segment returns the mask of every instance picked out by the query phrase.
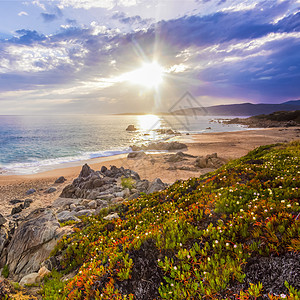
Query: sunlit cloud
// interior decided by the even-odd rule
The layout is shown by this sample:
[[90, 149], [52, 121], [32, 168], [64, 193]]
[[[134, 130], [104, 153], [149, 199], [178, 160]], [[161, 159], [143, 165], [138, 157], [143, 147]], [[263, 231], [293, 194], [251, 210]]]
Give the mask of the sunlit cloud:
[[28, 16], [28, 13], [24, 11], [22, 11], [18, 13], [18, 16]]

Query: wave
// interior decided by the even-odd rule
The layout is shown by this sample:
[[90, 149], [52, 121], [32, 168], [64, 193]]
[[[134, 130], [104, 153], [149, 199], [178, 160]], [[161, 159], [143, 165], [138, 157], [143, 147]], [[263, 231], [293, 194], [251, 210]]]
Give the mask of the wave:
[[25, 162], [19, 162], [7, 164], [0, 164], [0, 174], [5, 175], [13, 174], [18, 175], [26, 175], [48, 170], [53, 169], [58, 166], [63, 164], [70, 163], [74, 163], [91, 159], [105, 157], [109, 157], [117, 155], [124, 154], [131, 152], [130, 148], [120, 150], [111, 150], [95, 152], [86, 152], [78, 155], [63, 157], [39, 160], [33, 160]]

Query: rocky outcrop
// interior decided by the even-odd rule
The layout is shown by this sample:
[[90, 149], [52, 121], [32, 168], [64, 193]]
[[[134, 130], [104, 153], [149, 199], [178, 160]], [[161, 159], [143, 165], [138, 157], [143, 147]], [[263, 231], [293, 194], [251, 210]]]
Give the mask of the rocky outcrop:
[[225, 164], [225, 163], [222, 159], [218, 158], [217, 153], [213, 153], [204, 157], [205, 156], [198, 156], [195, 162], [195, 166], [199, 168], [218, 168]]
[[131, 146], [132, 151], [150, 150], [167, 151], [173, 151], [178, 150], [187, 149], [187, 145], [186, 144], [175, 141], [176, 142], [162, 142], [152, 143], [148, 145], [137, 146], [135, 145]]
[[48, 208], [40, 208], [29, 214], [17, 228], [7, 248], [7, 258], [6, 263], [9, 267], [10, 273], [15, 275], [17, 279], [21, 278], [24, 275], [38, 271], [42, 262], [47, 258], [60, 237], [65, 234], [68, 228], [61, 228], [59, 223], [53, 211]]
[[116, 193], [121, 191], [123, 189], [116, 185], [118, 178], [125, 177], [129, 177], [135, 180], [139, 180], [140, 179], [139, 175], [135, 172], [131, 170], [117, 167], [113, 166], [109, 169], [105, 168], [101, 168], [101, 171], [95, 171], [91, 169], [88, 165], [84, 165], [78, 178], [75, 179], [72, 184], [69, 185], [64, 188], [60, 196], [64, 198], [82, 198], [94, 200], [98, 199], [103, 194], [101, 193], [108, 194], [107, 191], [110, 193]]
[[56, 179], [54, 183], [56, 184], [60, 184], [65, 182], [67, 180], [62, 176], [61, 176], [57, 179]]
[[130, 152], [127, 156], [127, 158], [132, 159], [139, 159], [144, 158], [148, 155], [145, 154], [145, 152]]

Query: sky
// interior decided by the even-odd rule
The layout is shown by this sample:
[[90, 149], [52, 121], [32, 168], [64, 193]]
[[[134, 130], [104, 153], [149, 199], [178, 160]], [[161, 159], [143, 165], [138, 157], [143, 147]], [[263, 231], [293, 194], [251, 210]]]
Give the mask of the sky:
[[276, 1], [248, 0], [244, 1], [226, 0], [161, 0], [26, 0], [0, 0], [0, 114], [104, 114], [128, 112], [149, 112], [168, 111], [187, 91], [203, 106], [248, 102], [255, 103], [281, 103], [285, 101], [300, 99], [300, 0]]

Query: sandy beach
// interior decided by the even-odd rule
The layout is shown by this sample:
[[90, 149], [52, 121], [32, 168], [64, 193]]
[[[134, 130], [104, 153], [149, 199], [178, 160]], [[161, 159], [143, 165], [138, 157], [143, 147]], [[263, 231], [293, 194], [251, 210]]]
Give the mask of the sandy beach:
[[[145, 158], [135, 159], [128, 159], [125, 154], [112, 157], [91, 159], [87, 161], [83, 161], [80, 166], [60, 165], [60, 168], [45, 172], [29, 175], [12, 175], [8, 176], [4, 175], [0, 175], [0, 212], [5, 216], [9, 215], [13, 206], [9, 202], [10, 200], [17, 199], [23, 200], [28, 198], [34, 200], [30, 207], [22, 212], [27, 214], [35, 208], [48, 206], [59, 196], [63, 188], [79, 175], [82, 165], [86, 162], [95, 170], [99, 170], [103, 165], [107, 167], [113, 165], [131, 169], [139, 173], [141, 179], [145, 179], [152, 180], [158, 177], [167, 183], [172, 183], [179, 179], [186, 179], [197, 176], [213, 170], [211, 169], [186, 170], [170, 168], [170, 163], [166, 161], [166, 153], [159, 154], [148, 154]], [[195, 135], [186, 135], [179, 137], [179, 141], [187, 144], [188, 148], [186, 153], [196, 156], [206, 155], [216, 153], [225, 162], [235, 159], [247, 154], [251, 150], [262, 145], [292, 141], [300, 138], [300, 127], [291, 127], [289, 128], [273, 128], [249, 130], [234, 132], [208, 133]], [[62, 184], [54, 184], [54, 182], [59, 176], [63, 176], [68, 180]], [[55, 187], [56, 191], [49, 194], [45, 193], [45, 190], [50, 187]], [[26, 191], [32, 188], [36, 189], [36, 192], [30, 195], [26, 195]]]

